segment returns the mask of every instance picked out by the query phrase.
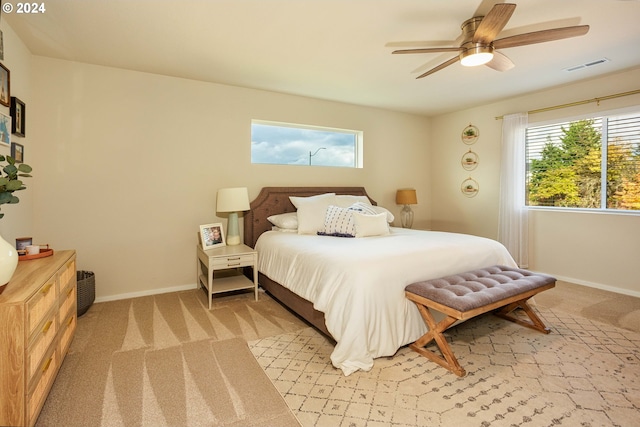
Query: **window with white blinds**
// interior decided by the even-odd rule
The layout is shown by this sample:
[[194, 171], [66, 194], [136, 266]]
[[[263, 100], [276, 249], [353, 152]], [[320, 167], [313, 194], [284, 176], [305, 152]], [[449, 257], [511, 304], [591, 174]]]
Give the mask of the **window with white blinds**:
[[598, 209], [640, 211], [640, 112], [613, 115], [528, 127], [526, 134], [526, 189], [527, 205], [566, 208]]

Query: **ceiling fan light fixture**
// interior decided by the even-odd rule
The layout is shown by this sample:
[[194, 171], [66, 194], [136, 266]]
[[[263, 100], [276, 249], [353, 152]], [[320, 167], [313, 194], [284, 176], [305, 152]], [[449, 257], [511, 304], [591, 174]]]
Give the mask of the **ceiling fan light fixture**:
[[476, 43], [469, 48], [464, 49], [460, 54], [460, 60], [462, 65], [469, 67], [483, 65], [489, 62], [493, 59], [493, 46]]

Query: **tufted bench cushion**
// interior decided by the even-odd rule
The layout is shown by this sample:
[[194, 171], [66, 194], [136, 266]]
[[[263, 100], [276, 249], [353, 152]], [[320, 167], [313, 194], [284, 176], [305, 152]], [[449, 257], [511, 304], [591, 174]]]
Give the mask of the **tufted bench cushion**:
[[[428, 328], [428, 332], [409, 346], [415, 351], [446, 368], [457, 375], [462, 376], [466, 374], [465, 370], [460, 366], [443, 334], [445, 330], [459, 320], [465, 320], [490, 311], [501, 317], [514, 322], [547, 333], [551, 332], [527, 303], [527, 300], [536, 294], [555, 286], [556, 279], [551, 276], [531, 272], [527, 270], [497, 265], [446, 277], [414, 283], [405, 287], [405, 296], [416, 304]], [[437, 324], [429, 309], [443, 313], [447, 316]], [[435, 341], [442, 355], [441, 356], [426, 348], [431, 341]], [[525, 320], [511, 313], [518, 308], [523, 310], [530, 320]]]
[[456, 310], [464, 312], [486, 306], [491, 303], [519, 295], [551, 283], [555, 283], [556, 279], [550, 276], [531, 272], [527, 270], [503, 266], [493, 266], [441, 278], [414, 283], [407, 286], [405, 290]]

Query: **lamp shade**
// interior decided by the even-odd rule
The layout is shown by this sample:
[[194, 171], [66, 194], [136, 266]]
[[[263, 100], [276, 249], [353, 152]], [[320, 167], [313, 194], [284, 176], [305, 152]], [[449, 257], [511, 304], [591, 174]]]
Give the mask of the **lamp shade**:
[[417, 197], [415, 189], [398, 189], [396, 195], [396, 204], [401, 205], [412, 205], [417, 204]]
[[246, 187], [240, 187], [236, 188], [227, 188], [218, 190], [217, 195], [217, 205], [216, 210], [219, 212], [233, 212], [246, 211], [250, 209], [248, 191]]

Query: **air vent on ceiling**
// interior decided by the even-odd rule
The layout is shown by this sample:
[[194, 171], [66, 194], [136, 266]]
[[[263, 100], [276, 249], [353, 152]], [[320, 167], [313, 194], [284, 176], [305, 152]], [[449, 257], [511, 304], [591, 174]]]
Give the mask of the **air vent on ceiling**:
[[578, 70], [587, 68], [605, 63], [610, 61], [609, 59], [605, 58], [602, 58], [595, 60], [579, 65], [563, 69], [565, 70], [563, 71], [570, 72], [576, 71]]

